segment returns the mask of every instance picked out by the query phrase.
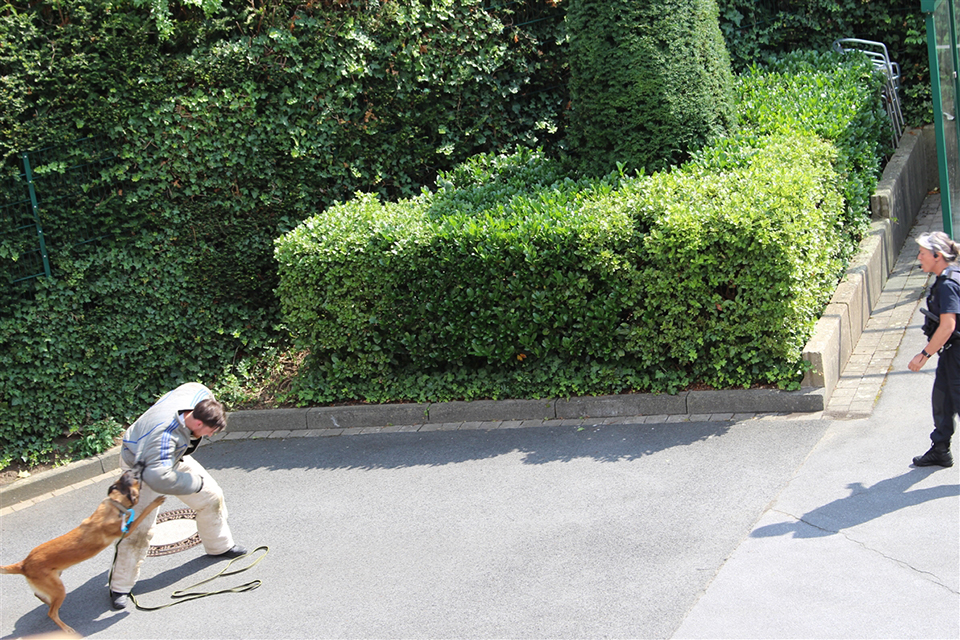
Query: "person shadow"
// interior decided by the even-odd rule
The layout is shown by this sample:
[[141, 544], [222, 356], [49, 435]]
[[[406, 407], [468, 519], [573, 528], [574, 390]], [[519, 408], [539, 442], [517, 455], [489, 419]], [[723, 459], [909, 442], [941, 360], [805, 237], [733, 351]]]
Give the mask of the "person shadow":
[[[60, 613], [62, 619], [82, 636], [87, 636], [104, 631], [129, 615], [135, 608], [131, 602], [125, 610], [113, 611], [110, 605], [107, 585], [109, 572], [102, 572], [94, 576], [82, 585], [74, 589], [67, 585], [68, 592]], [[138, 597], [143, 596], [152, 601], [148, 604], [155, 604], [171, 586], [191, 576], [201, 574], [208, 568], [223, 560], [202, 555], [152, 577], [139, 581], [134, 591]], [[48, 606], [36, 600], [38, 606], [22, 616], [15, 624], [13, 633], [0, 639], [7, 640], [40, 634], [60, 632], [58, 628], [48, 616]]]
[[931, 469], [914, 468], [904, 474], [878, 482], [868, 487], [859, 482], [847, 484], [850, 494], [806, 513], [796, 521], [772, 524], [761, 527], [750, 533], [751, 537], [772, 537], [791, 534], [795, 538], [811, 538], [829, 536], [862, 524], [904, 508], [943, 498], [960, 496], [960, 485], [945, 485], [910, 491], [912, 486], [931, 475]]

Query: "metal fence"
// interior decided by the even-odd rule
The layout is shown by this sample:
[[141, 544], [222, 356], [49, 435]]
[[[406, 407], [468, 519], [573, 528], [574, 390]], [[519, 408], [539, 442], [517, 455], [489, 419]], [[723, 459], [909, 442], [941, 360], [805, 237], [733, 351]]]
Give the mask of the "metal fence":
[[96, 137], [19, 153], [16, 159], [17, 169], [0, 179], [0, 265], [11, 285], [44, 276], [51, 277], [50, 253], [70, 249], [97, 241], [110, 235], [109, 229], [100, 227], [90, 209], [107, 198], [109, 189], [100, 177], [114, 158], [102, 138]]

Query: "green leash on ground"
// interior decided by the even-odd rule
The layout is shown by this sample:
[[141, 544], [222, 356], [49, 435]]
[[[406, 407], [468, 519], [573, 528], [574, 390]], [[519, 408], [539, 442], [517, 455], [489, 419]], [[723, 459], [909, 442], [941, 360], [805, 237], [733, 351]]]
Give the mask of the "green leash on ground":
[[[265, 556], [270, 549], [266, 546], [259, 546], [252, 551], [242, 556], [233, 559], [219, 572], [211, 577], [201, 581], [182, 590], [174, 591], [170, 597], [177, 600], [168, 604], [152, 607], [143, 606], [139, 603], [133, 593], [128, 594], [130, 599], [139, 611], [155, 611], [200, 598], [226, 593], [239, 593], [255, 589], [262, 585], [262, 580], [255, 580], [230, 588], [220, 590], [204, 592], [191, 592], [195, 588], [208, 583], [216, 579], [241, 573], [256, 566]], [[236, 562], [249, 557], [262, 550], [263, 554], [248, 566], [230, 571], [230, 567]]]

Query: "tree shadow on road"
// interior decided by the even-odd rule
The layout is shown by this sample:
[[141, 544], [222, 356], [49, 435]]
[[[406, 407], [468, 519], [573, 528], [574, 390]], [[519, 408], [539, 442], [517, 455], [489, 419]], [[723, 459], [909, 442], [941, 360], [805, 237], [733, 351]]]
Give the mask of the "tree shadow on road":
[[637, 459], [673, 448], [690, 446], [727, 435], [734, 424], [729, 422], [626, 425], [534, 427], [522, 429], [438, 431], [419, 433], [393, 433], [332, 437], [220, 441], [197, 452], [198, 459], [208, 468], [272, 469], [390, 469], [419, 466], [439, 466], [520, 453], [524, 463], [533, 465], [587, 458], [595, 461], [614, 462]]
[[960, 496], [960, 485], [945, 485], [910, 491], [914, 484], [929, 477], [934, 470], [915, 468], [899, 476], [881, 481], [867, 488], [857, 481], [846, 486], [851, 492], [849, 496], [838, 499], [804, 514], [796, 521], [773, 524], [758, 528], [750, 537], [771, 537], [791, 534], [795, 538], [809, 538], [829, 536], [870, 521], [901, 509], [921, 504], [936, 499]]

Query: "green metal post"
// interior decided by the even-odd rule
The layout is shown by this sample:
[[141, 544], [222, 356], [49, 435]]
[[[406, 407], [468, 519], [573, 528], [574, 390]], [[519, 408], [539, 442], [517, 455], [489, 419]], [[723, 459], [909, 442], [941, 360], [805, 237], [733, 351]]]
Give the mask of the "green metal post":
[[[945, 0], [921, 0], [921, 8], [925, 15], [933, 106], [935, 119], [936, 138], [944, 232], [954, 238], [952, 216], [950, 175], [949, 171], [942, 94], [943, 87], [940, 78], [940, 69], [936, 23], [936, 12]], [[953, 57], [955, 60], [956, 38], [956, 31], [951, 23]], [[953, 23], [952, 8], [948, 1], [949, 16]]]
[[[960, 155], [960, 121], [956, 120], [960, 112], [960, 79], [958, 79], [958, 71], [960, 71], [960, 59], [958, 59], [957, 6], [958, 0], [946, 0], [946, 5], [949, 22], [949, 32], [948, 53], [953, 71], [951, 87], [950, 88], [953, 92], [953, 114], [943, 113], [943, 117], [952, 117], [954, 138], [952, 142], [956, 151]], [[960, 166], [953, 166], [953, 181], [949, 186], [947, 196], [950, 200], [951, 215], [960, 215], [960, 207], [955, 206], [960, 192]], [[951, 168], [948, 164], [948, 175]], [[947, 132], [945, 127], [944, 133], [945, 137]]]
[[[956, 148], [960, 155], [960, 116], [960, 79], [960, 33], [957, 32], [960, 25], [960, 4], [957, 0], [953, 0], [948, 3], [950, 22], [951, 43], [950, 50], [953, 59], [954, 111], [953, 115], [954, 121], [954, 131], [956, 138]], [[960, 178], [951, 188], [951, 209], [953, 213], [960, 215], [960, 210], [952, 205], [956, 204], [955, 200], [960, 194], [953, 187], [960, 189]], [[956, 170], [960, 175], [960, 165]]]
[[39, 217], [38, 202], [34, 186], [32, 171], [30, 166], [28, 153], [24, 152], [22, 158], [31, 204], [31, 209], [39, 241], [39, 246], [45, 274], [48, 278], [52, 276], [41, 222]]

